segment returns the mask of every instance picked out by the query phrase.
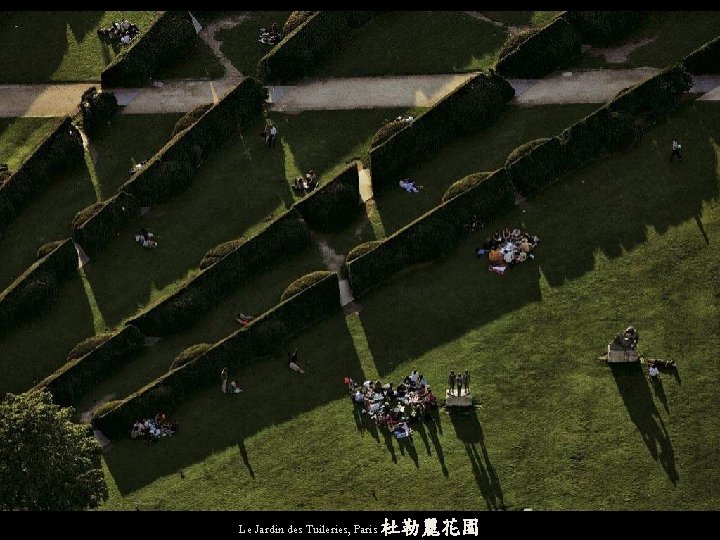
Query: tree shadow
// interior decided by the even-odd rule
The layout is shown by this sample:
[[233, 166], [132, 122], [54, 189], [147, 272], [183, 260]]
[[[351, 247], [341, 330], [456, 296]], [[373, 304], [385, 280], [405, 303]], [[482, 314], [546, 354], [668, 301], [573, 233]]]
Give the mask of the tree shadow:
[[674, 452], [670, 436], [658, 411], [652, 396], [642, 368], [639, 363], [631, 364], [611, 364], [610, 367], [622, 398], [631, 419], [639, 431], [652, 457], [659, 462], [674, 486], [680, 478], [676, 469]]
[[489, 510], [505, 510], [504, 496], [500, 482], [494, 467], [490, 459], [485, 443], [482, 429], [475, 408], [465, 411], [455, 410], [450, 412], [450, 417], [457, 436], [463, 443], [466, 452], [470, 461], [476, 483], [486, 503]]
[[[236, 395], [226, 395], [219, 392], [216, 376], [210, 381], [198, 381], [198, 387], [175, 411], [166, 411], [170, 417], [180, 422], [181, 430], [175, 437], [161, 439], [157, 444], [147, 445], [126, 436], [116, 437], [110, 451], [105, 454], [106, 461], [121, 494], [126, 495], [162, 477], [204, 460], [210, 455], [237, 446], [249, 471], [254, 457], [245, 448], [243, 441], [264, 429], [281, 427], [283, 423], [336, 400], [348, 399], [343, 379], [346, 374], [360, 371], [359, 361], [341, 311], [324, 322], [285, 344], [289, 351], [298, 346], [306, 373], [301, 375], [287, 368], [284, 354], [253, 361], [249, 360], [230, 370], [230, 378], [238, 380], [244, 392]], [[332, 342], [334, 347], [317, 347], [322, 342]], [[158, 411], [147, 411], [149, 417]], [[302, 351], [313, 351], [311, 356]], [[273, 381], [270, 388], [266, 381]]]

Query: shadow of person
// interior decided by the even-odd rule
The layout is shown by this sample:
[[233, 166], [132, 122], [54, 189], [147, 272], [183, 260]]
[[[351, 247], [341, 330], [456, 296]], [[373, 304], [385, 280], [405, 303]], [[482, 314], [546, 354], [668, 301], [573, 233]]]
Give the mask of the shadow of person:
[[[499, 479], [490, 459], [485, 443], [482, 429], [475, 408], [467, 410], [454, 410], [450, 412], [450, 418], [458, 438], [462, 441], [473, 471], [474, 478], [489, 510], [506, 510], [502, 488]], [[480, 445], [480, 451], [477, 450]]]
[[389, 452], [390, 452], [393, 463], [398, 463], [397, 457], [393, 443], [394, 438], [392, 434], [386, 426], [381, 426], [377, 429], [382, 435], [385, 441], [385, 444]]
[[443, 474], [446, 478], [450, 476], [445, 461], [444, 452], [439, 440], [438, 433], [442, 434], [442, 429], [439, 412], [436, 408], [426, 418], [425, 424], [428, 432], [433, 444], [434, 448], [442, 469]]
[[619, 392], [628, 411], [631, 420], [639, 430], [652, 457], [659, 462], [672, 482], [676, 485], [679, 475], [676, 469], [673, 446], [668, 432], [656, 407], [641, 366], [638, 362], [630, 364], [611, 364], [610, 368], [617, 384]]
[[428, 456], [432, 455], [429, 442], [428, 436], [426, 432], [424, 422], [421, 421], [416, 425], [415, 430], [420, 436], [422, 438], [425, 449]]
[[241, 439], [237, 445], [242, 458], [244, 463], [248, 470], [252, 478], [255, 479], [255, 474], [253, 469], [250, 463], [245, 445], [243, 440]]
[[405, 450], [414, 463], [416, 468], [419, 468], [419, 459], [418, 454], [415, 448], [412, 440], [412, 436], [399, 439], [397, 439], [401, 454], [401, 455], [405, 456]]
[[662, 381], [659, 377], [651, 378], [652, 385], [656, 396], [662, 404], [666, 412], [669, 412], [667, 397], [665, 393]]

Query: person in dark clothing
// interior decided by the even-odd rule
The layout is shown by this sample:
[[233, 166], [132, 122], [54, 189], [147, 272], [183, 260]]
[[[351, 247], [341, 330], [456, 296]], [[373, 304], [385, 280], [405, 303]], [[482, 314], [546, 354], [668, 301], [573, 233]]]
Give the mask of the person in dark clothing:
[[675, 137], [672, 141], [670, 161], [673, 162], [676, 156], [680, 162], [684, 162], [680, 151], [682, 147], [681, 143]]

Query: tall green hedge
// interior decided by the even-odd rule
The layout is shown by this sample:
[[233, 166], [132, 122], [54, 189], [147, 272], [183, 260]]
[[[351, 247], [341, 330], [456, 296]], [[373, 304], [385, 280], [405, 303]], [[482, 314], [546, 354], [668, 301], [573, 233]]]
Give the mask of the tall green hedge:
[[33, 316], [47, 309], [55, 299], [58, 287], [76, 271], [78, 266], [77, 252], [72, 241], [67, 239], [46, 255], [31, 266], [22, 274], [4, 291], [0, 295], [0, 333], [19, 321]]
[[359, 181], [359, 173], [355, 163], [351, 163], [333, 179], [309, 195], [298, 201], [293, 205], [303, 217], [310, 227], [319, 231], [333, 231], [341, 229], [354, 219], [360, 206]]
[[44, 139], [33, 153], [29, 155], [12, 175], [0, 185], [0, 231], [6, 226], [27, 206], [39, 195], [52, 179], [54, 174], [73, 164], [82, 162], [84, 154], [82, 140], [70, 117], [66, 117], [59, 121], [50, 134]]
[[370, 11], [319, 11], [309, 17], [292, 31], [277, 45], [258, 62], [257, 74], [260, 79], [269, 84], [286, 83], [303, 77], [311, 73], [315, 67], [334, 51], [338, 49], [340, 45], [352, 31], [368, 23], [377, 13]]
[[720, 36], [719, 36], [697, 49], [690, 54], [683, 60], [683, 64], [686, 70], [694, 75], [709, 74], [720, 74]]
[[474, 185], [471, 189], [461, 192], [375, 245], [370, 244], [363, 254], [358, 257], [352, 250], [346, 259], [345, 266], [351, 286], [354, 298], [361, 298], [383, 281], [402, 269], [411, 265], [436, 259], [444, 256], [453, 249], [464, 233], [464, 226], [475, 214], [483, 221], [488, 222], [510, 210], [514, 206], [515, 194], [514, 189], [504, 169], [500, 169]]
[[132, 41], [129, 47], [118, 55], [103, 71], [101, 75], [101, 82], [103, 87], [139, 87], [147, 85], [158, 70], [162, 67], [171, 64], [181, 58], [192, 46], [196, 37], [196, 33], [188, 11], [168, 11], [161, 15], [146, 29], [141, 29], [142, 33]]
[[534, 33], [521, 42], [498, 60], [496, 68], [501, 75], [511, 78], [539, 78], [551, 73], [581, 53], [581, 45], [580, 34], [564, 17], [560, 16], [538, 31]]
[[[77, 243], [81, 245], [86, 253], [90, 256], [96, 253], [108, 242], [116, 237], [132, 222], [140, 215], [141, 206], [136, 197], [122, 191], [103, 203], [96, 203], [80, 211], [74, 218], [72, 223], [73, 229], [73, 237]], [[128, 232], [128, 241], [131, 241], [133, 232]]]
[[493, 124], [500, 117], [504, 104], [514, 96], [514, 90], [508, 82], [496, 73], [478, 73], [401, 130], [393, 135], [380, 145], [371, 149], [370, 154], [373, 188], [376, 192], [391, 186], [396, 186], [403, 172], [409, 167], [426, 159], [441, 147], [454, 141], [461, 137], [475, 133]]
[[200, 166], [234, 134], [251, 123], [261, 111], [263, 104], [267, 98], [267, 91], [256, 79], [245, 78], [226, 96], [201, 116], [196, 122], [177, 134], [161, 149], [148, 162], [143, 168], [132, 176], [120, 189], [137, 197], [143, 207], [164, 202], [189, 187], [194, 169]]
[[188, 282], [180, 289], [168, 297], [160, 299], [129, 322], [135, 324], [145, 335], [158, 336], [167, 335], [185, 330], [216, 305], [219, 300], [228, 294], [248, 277], [276, 261], [304, 250], [310, 241], [310, 234], [307, 225], [296, 210], [292, 209], [273, 221], [263, 230], [253, 237], [237, 245], [235, 249], [227, 253]]
[[38, 384], [36, 388], [46, 387], [52, 393], [55, 403], [64, 406], [73, 405], [75, 401], [93, 388], [135, 355], [143, 347], [144, 337], [137, 328], [131, 325], [127, 325], [117, 330], [104, 336], [100, 339], [93, 340], [92, 347], [82, 350], [83, 354], [77, 358], [73, 353], [68, 356], [68, 361], [51, 375]]
[[337, 274], [331, 272], [328, 276], [255, 319], [248, 325], [215, 344], [200, 356], [155, 380], [125, 399], [118, 407], [103, 415], [93, 419], [93, 424], [107, 435], [126, 432], [135, 418], [143, 417], [155, 410], [171, 412], [184, 400], [198, 390], [218, 383], [221, 369], [227, 367], [232, 371], [268, 355], [279, 352], [279, 348], [288, 339], [340, 309], [340, 301]]
[[323, 280], [334, 272], [328, 271], [321, 271], [323, 270], [309, 273], [297, 279], [290, 283], [281, 296], [280, 301], [283, 302], [296, 295], [315, 284]]
[[117, 114], [119, 109], [116, 97], [112, 92], [98, 92], [95, 86], [92, 86], [83, 94], [80, 105], [80, 118], [83, 129], [91, 140], [101, 129], [108, 126], [112, 118]]

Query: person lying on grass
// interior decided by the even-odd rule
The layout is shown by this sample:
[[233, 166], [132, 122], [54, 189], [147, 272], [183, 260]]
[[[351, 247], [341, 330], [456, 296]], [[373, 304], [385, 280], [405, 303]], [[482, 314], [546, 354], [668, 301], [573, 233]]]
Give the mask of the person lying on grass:
[[305, 372], [297, 363], [297, 347], [293, 352], [288, 355], [288, 367], [293, 370], [303, 375]]
[[418, 193], [424, 186], [416, 186], [414, 182], [410, 179], [402, 179], [398, 182], [400, 187], [407, 192], [412, 193]]

